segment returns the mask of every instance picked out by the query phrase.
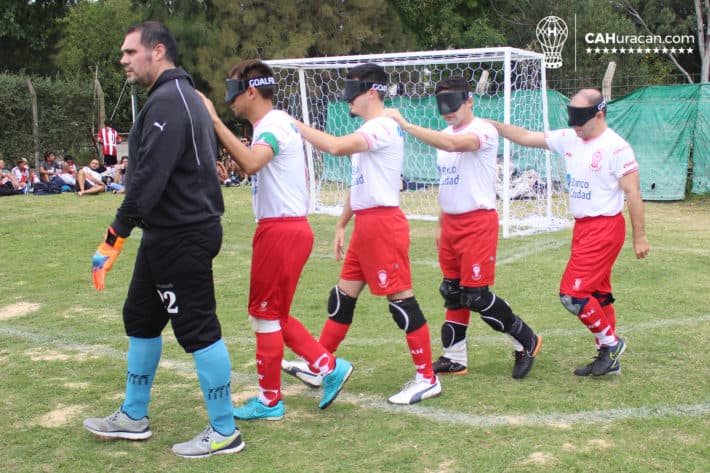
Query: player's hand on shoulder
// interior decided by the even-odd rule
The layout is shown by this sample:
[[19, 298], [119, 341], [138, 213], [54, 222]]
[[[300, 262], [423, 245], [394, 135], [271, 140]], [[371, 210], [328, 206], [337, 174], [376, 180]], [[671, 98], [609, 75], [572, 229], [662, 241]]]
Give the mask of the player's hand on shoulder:
[[401, 125], [405, 123], [406, 123], [406, 121], [398, 109], [394, 108], [384, 108], [382, 116], [393, 119], [398, 123]]

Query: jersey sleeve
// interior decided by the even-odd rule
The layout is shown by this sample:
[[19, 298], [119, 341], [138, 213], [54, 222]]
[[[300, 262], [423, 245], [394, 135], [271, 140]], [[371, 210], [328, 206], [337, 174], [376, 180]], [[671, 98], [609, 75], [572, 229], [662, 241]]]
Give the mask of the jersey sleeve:
[[381, 119], [373, 119], [364, 123], [356, 132], [364, 137], [368, 144], [368, 151], [374, 151], [389, 146], [392, 141], [396, 138], [395, 133], [403, 134], [397, 123], [390, 119], [383, 118]]
[[478, 127], [473, 128], [472, 132], [478, 137], [480, 144], [479, 150], [484, 152], [489, 151], [492, 149], [497, 152], [499, 141], [498, 133], [494, 126], [483, 121]]
[[620, 178], [627, 174], [638, 171], [638, 164], [636, 160], [635, 155], [631, 147], [628, 143], [623, 143], [613, 150], [611, 162], [611, 172], [618, 178]]
[[545, 140], [549, 149], [556, 152], [564, 157], [565, 149], [565, 144], [569, 137], [569, 133], [575, 133], [569, 129], [560, 129], [556, 130], [552, 130], [545, 133]]

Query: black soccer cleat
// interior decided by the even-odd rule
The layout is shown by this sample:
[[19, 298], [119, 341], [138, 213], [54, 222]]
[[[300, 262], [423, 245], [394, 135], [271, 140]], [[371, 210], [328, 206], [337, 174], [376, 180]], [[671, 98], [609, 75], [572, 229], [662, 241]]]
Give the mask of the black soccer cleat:
[[619, 338], [617, 343], [612, 346], [604, 346], [600, 347], [598, 355], [592, 364], [591, 369], [591, 374], [595, 376], [600, 376], [611, 372], [615, 368], [615, 364], [618, 365], [618, 359], [625, 350], [626, 347], [623, 339]]
[[433, 369], [434, 373], [439, 374], [444, 374], [463, 375], [467, 373], [467, 367], [444, 356], [440, 356], [438, 360], [433, 363]]
[[532, 368], [535, 356], [536, 356], [541, 346], [542, 342], [541, 336], [537, 335], [535, 339], [535, 344], [531, 350], [513, 351], [515, 359], [512, 375], [513, 378], [519, 379], [526, 377]]

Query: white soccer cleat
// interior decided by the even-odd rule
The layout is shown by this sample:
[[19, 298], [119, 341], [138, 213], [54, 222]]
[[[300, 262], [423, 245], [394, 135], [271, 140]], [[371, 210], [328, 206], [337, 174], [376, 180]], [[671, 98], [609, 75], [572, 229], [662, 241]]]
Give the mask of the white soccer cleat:
[[281, 367], [284, 372], [298, 379], [311, 388], [320, 388], [323, 381], [323, 376], [311, 371], [307, 362], [303, 361], [288, 361], [282, 358]]
[[392, 404], [403, 405], [409, 405], [414, 404], [426, 399], [438, 396], [442, 391], [441, 385], [438, 377], [435, 377], [435, 381], [433, 384], [427, 379], [416, 379], [407, 383], [401, 391], [388, 399], [388, 402]]

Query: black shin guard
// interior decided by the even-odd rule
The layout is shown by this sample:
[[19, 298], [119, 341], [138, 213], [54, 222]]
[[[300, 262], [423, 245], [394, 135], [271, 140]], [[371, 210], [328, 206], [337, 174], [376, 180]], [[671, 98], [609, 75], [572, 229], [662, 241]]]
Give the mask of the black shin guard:
[[466, 337], [467, 325], [446, 321], [441, 328], [441, 339], [443, 348], [448, 348], [465, 339]]

